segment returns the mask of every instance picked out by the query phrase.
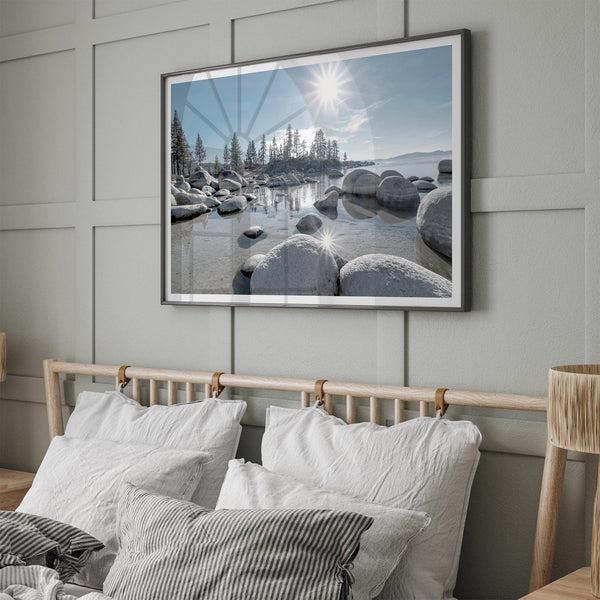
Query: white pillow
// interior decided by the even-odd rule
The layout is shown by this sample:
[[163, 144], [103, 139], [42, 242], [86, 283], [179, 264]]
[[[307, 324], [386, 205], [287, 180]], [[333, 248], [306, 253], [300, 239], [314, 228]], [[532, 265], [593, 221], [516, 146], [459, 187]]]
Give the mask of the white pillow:
[[202, 451], [212, 455], [212, 460], [206, 465], [201, 484], [192, 496], [192, 501], [208, 508], [214, 508], [227, 468], [228, 461], [235, 457], [242, 428], [240, 422], [246, 409], [246, 402], [239, 400], [224, 400], [208, 398], [203, 401], [170, 406], [158, 405], [144, 407], [121, 393], [112, 391], [104, 393], [84, 392], [79, 394], [75, 409], [67, 423], [65, 433], [66, 437], [96, 438]]
[[273, 473], [258, 465], [240, 460], [231, 460], [217, 505], [217, 509], [272, 509], [276, 508], [291, 509], [327, 509], [358, 513], [374, 518], [372, 526], [361, 535], [359, 553], [353, 561], [355, 582], [352, 588], [354, 600], [369, 600], [378, 594], [408, 548], [410, 542], [428, 526], [430, 519], [426, 513], [382, 506], [304, 484], [286, 476]]
[[151, 491], [183, 500], [189, 500], [197, 486], [202, 474], [203, 465], [209, 458], [208, 454], [197, 451], [161, 448], [144, 445], [112, 442], [106, 440], [67, 438], [59, 435], [53, 439], [35, 477], [32, 485], [17, 510], [46, 517], [75, 526], [95, 537], [105, 544], [105, 548], [91, 557], [86, 566], [72, 581], [80, 584], [100, 589], [114, 560], [117, 549], [116, 526], [116, 515], [121, 485], [126, 482], [141, 486]]
[[471, 422], [423, 417], [390, 427], [379, 426], [371, 423], [347, 424], [321, 410], [310, 408], [297, 411], [271, 407], [262, 446], [262, 463], [268, 470], [294, 477], [303, 482], [355, 496], [371, 502], [426, 512], [431, 516], [431, 525], [415, 542], [384, 588], [381, 598], [388, 600], [438, 600], [451, 597], [455, 584], [469, 495], [479, 456], [480, 432]]

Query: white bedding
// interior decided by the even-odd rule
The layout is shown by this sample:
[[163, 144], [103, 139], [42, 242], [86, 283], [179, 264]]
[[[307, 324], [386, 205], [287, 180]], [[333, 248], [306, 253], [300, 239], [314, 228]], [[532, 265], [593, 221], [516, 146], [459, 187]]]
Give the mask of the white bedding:
[[[10, 566], [0, 569], [0, 600], [75, 600], [80, 597], [86, 600], [112, 600], [99, 592], [77, 586], [65, 586], [60, 580], [57, 572], [51, 569], [37, 565], [30, 566]], [[78, 588], [78, 596], [67, 592], [65, 587]]]

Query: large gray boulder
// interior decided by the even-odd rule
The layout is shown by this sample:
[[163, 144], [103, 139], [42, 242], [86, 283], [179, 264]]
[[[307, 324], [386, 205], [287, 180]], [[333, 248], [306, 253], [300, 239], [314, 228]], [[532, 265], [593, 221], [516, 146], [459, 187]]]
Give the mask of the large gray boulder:
[[339, 195], [337, 191], [332, 190], [321, 198], [316, 200], [313, 205], [319, 210], [330, 210], [337, 209], [339, 199]]
[[367, 254], [350, 261], [340, 270], [340, 296], [428, 297], [450, 297], [452, 293], [452, 284], [444, 278], [407, 259], [387, 254]]
[[242, 185], [242, 184], [234, 180], [230, 179], [220, 179], [219, 182], [220, 188], [225, 188], [231, 191], [236, 191], [241, 189]]
[[218, 191], [214, 192], [213, 196], [229, 196], [231, 193], [229, 189], [225, 188], [220, 188]]
[[412, 176], [407, 177], [408, 180], [412, 182], [413, 182], [419, 179], [420, 178], [414, 175], [410, 175]]
[[337, 169], [330, 169], [328, 172], [328, 176], [331, 178], [339, 178], [343, 177], [343, 173], [341, 170]]
[[227, 185], [223, 185], [223, 180], [230, 180], [239, 183], [240, 187], [244, 186], [246, 182], [240, 174], [233, 170], [229, 169], [224, 169], [219, 174], [219, 179], [218, 179], [220, 187], [228, 187]]
[[257, 254], [249, 257], [244, 263], [240, 269], [243, 275], [247, 277], [251, 277], [254, 271], [260, 262], [265, 258], [265, 254]]
[[211, 211], [205, 204], [201, 203], [199, 204], [183, 206], [171, 206], [171, 222], [191, 219]]
[[429, 182], [433, 182], [435, 180], [432, 177], [428, 176], [423, 176], [418, 179]]
[[427, 192], [433, 190], [437, 188], [437, 186], [431, 182], [420, 179], [413, 182], [413, 183], [417, 189], [421, 192]]
[[439, 173], [447, 174], [451, 174], [452, 172], [452, 160], [450, 159], [444, 159], [440, 161], [438, 165], [438, 169]]
[[222, 215], [227, 214], [231, 214], [235, 213], [240, 212], [246, 209], [247, 205], [247, 199], [243, 196], [234, 196], [225, 200], [219, 205], [217, 209], [218, 213]]
[[324, 195], [326, 195], [330, 192], [332, 191], [336, 191], [339, 195], [343, 194], [343, 190], [338, 186], [334, 185], [330, 185], [324, 192]]
[[370, 173], [372, 175], [376, 175], [366, 169], [360, 168], [352, 171], [346, 175], [342, 183], [342, 190], [346, 193], [354, 193], [354, 186], [357, 180], [361, 175]]
[[417, 189], [413, 183], [407, 179], [399, 176], [389, 176], [381, 181], [376, 191], [376, 198], [378, 203], [391, 208], [402, 209], [409, 209], [418, 206], [420, 201], [420, 197]]
[[212, 195], [215, 191], [215, 190], [212, 186], [208, 185], [204, 185], [201, 189], [202, 192], [207, 195]]
[[202, 201], [206, 197], [202, 194], [194, 194], [186, 192], [181, 190], [174, 194], [174, 198], [179, 206], [192, 205], [197, 204]]
[[338, 290], [338, 269], [334, 255], [317, 240], [311, 236], [299, 234], [292, 236], [269, 251], [261, 262], [255, 267], [251, 280], [251, 294], [270, 294], [279, 295], [283, 294], [302, 295], [331, 296], [336, 295]]
[[416, 225], [418, 231], [426, 244], [435, 250], [448, 257], [452, 258], [452, 192], [451, 188], [439, 188], [427, 194], [422, 200], [417, 213]]
[[189, 182], [191, 186], [198, 189], [202, 189], [203, 186], [208, 185], [212, 186], [213, 182], [217, 186], [217, 179], [212, 176], [205, 168], [199, 167], [195, 172], [191, 174], [189, 178]]
[[219, 199], [208, 196], [209, 197], [207, 197], [203, 199], [203, 203], [209, 208], [216, 208], [220, 206], [221, 202]]
[[393, 176], [404, 177], [401, 173], [396, 170], [384, 170], [386, 171], [382, 172], [380, 176], [382, 180], [386, 178], [387, 177]]
[[356, 180], [353, 187], [353, 193], [357, 195], [374, 196], [381, 181], [381, 179], [378, 175], [368, 172], [359, 176]]
[[300, 219], [296, 225], [296, 229], [302, 234], [312, 234], [316, 232], [322, 225], [322, 220], [318, 216], [311, 214], [307, 214]]
[[174, 187], [175, 187], [180, 190], [187, 192], [189, 192], [191, 188], [190, 184], [187, 181], [184, 180], [175, 182]]
[[173, 194], [170, 194], [170, 205], [173, 206], [177, 206], [177, 202]]

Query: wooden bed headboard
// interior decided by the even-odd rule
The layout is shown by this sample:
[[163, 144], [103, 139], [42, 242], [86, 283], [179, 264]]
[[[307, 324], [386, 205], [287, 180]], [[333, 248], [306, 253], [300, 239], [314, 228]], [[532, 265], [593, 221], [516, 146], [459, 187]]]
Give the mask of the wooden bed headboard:
[[[547, 402], [545, 397], [437, 389], [330, 381], [325, 379], [313, 380], [177, 370], [64, 362], [48, 358], [43, 364], [50, 438], [65, 433], [61, 399], [60, 374], [114, 377], [117, 386], [132, 383], [132, 398], [141, 403], [141, 381], [149, 381], [149, 405], [159, 404], [159, 382], [166, 383], [168, 404], [177, 404], [178, 385], [185, 386], [185, 402], [194, 402], [197, 386], [203, 386], [204, 396], [219, 395], [224, 388], [257, 389], [299, 393], [301, 407], [309, 407], [312, 399], [332, 415], [334, 406], [333, 396], [345, 397], [345, 422], [356, 423], [356, 398], [369, 398], [369, 420], [374, 423], [380, 423], [380, 401], [394, 402], [394, 424], [404, 422], [404, 402], [419, 402], [421, 416], [431, 416], [430, 405], [444, 413], [448, 406], [463, 406], [541, 412], [546, 412]], [[542, 484], [531, 575], [530, 591], [546, 585], [550, 580], [557, 528], [560, 497], [565, 469], [567, 452], [548, 443]]]

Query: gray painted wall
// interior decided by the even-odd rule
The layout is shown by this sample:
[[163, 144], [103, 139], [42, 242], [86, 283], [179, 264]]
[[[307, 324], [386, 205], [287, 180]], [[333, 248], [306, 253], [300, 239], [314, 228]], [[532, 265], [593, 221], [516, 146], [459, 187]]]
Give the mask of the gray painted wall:
[[[600, 293], [600, 145], [600, 9], [598, 0], [225, 0], [221, 1], [93, 0], [0, 0], [0, 327], [9, 337], [9, 379], [0, 386], [0, 465], [35, 470], [48, 446], [40, 362], [48, 358], [348, 380], [544, 395], [549, 365], [600, 360], [600, 320], [597, 316]], [[467, 314], [414, 312], [161, 306], [159, 300], [160, 73], [452, 29], [466, 27], [473, 31], [473, 311]], [[498, 412], [472, 415], [484, 433], [484, 453], [474, 486], [456, 594], [463, 600], [514, 598], [526, 592], [545, 441], [545, 424], [537, 418]], [[555, 576], [585, 564], [595, 464], [590, 458], [574, 454], [568, 464]], [[250, 411], [240, 453], [257, 458], [265, 401], [256, 400]]]

